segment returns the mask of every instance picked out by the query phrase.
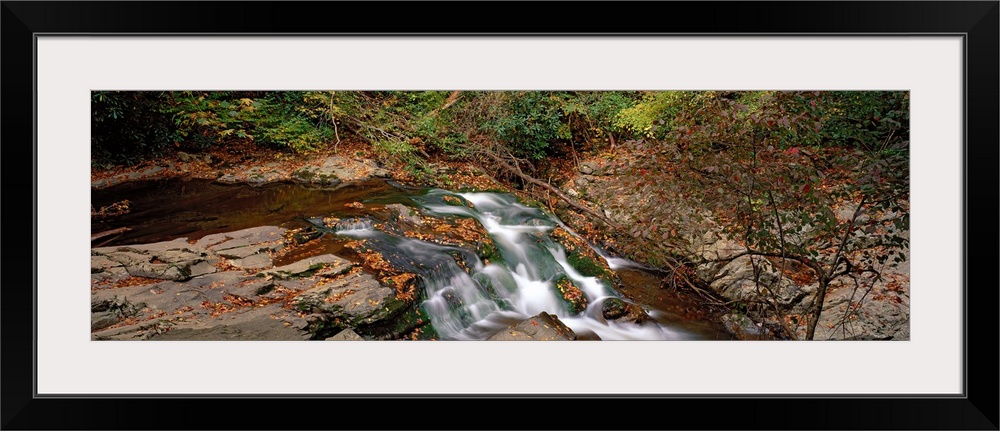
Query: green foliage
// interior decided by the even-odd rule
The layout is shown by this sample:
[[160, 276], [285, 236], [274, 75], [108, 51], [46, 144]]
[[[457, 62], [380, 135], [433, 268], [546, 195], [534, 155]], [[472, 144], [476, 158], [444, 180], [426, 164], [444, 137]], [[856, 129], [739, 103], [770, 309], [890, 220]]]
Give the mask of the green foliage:
[[557, 140], [569, 138], [569, 130], [562, 120], [560, 99], [550, 92], [536, 91], [518, 91], [504, 94], [500, 105], [496, 106], [490, 117], [485, 119], [482, 128], [494, 134], [498, 140], [506, 145], [514, 156], [538, 160], [545, 157], [551, 144]]
[[417, 154], [417, 150], [413, 145], [405, 141], [397, 140], [383, 140], [374, 141], [372, 144], [373, 148], [379, 156], [380, 161], [387, 164], [400, 164], [411, 174], [418, 177], [430, 174], [431, 172], [424, 160]]
[[261, 102], [249, 97], [237, 98], [226, 92], [174, 92], [162, 108], [163, 113], [172, 117], [175, 127], [173, 133], [174, 140], [198, 148], [206, 148], [226, 138], [235, 138], [254, 139], [253, 120], [260, 116]]
[[636, 136], [632, 129], [619, 120], [619, 116], [625, 111], [632, 110], [641, 99], [642, 94], [638, 92], [624, 91], [582, 91], [564, 93], [562, 107], [563, 115], [574, 136], [572, 138], [576, 141], [586, 141], [593, 137], [599, 139], [611, 134], [623, 135], [627, 138]]
[[566, 255], [567, 262], [581, 274], [581, 275], [589, 277], [606, 277], [609, 275], [603, 266], [589, 257], [575, 251], [568, 251]]
[[329, 110], [323, 105], [330, 97], [317, 92], [281, 92], [262, 99], [261, 109], [256, 110], [257, 115], [251, 116], [251, 123], [259, 132], [257, 142], [279, 148], [286, 147], [297, 152], [313, 150], [333, 139], [333, 130], [330, 121]]
[[614, 126], [620, 129], [628, 131], [636, 138], [662, 138], [674, 128], [673, 120], [678, 114], [686, 109], [696, 108], [698, 101], [712, 95], [702, 92], [674, 91], [658, 91], [656, 92], [646, 92], [638, 103], [620, 109], [614, 117]]
[[160, 109], [166, 99], [166, 94], [159, 92], [96, 91], [91, 93], [91, 150], [93, 163], [108, 164], [122, 163], [131, 165], [146, 155], [160, 155], [172, 141], [171, 136], [172, 127], [168, 117], [161, 114]]
[[873, 91], [859, 92], [840, 91], [827, 93], [820, 103], [827, 102], [830, 106], [829, 112], [823, 117], [824, 137], [830, 141], [843, 144], [850, 144], [871, 151], [876, 151], [886, 145], [886, 140], [901, 139], [909, 132], [909, 93], [900, 91], [889, 92]]
[[277, 148], [285, 148], [298, 152], [311, 150], [332, 139], [333, 133], [328, 110], [323, 104], [330, 98], [318, 92], [266, 92], [256, 97], [240, 97], [249, 95], [230, 92], [179, 92], [174, 94], [169, 105], [164, 108], [165, 113], [172, 115], [176, 127], [175, 132], [176, 139], [203, 148], [230, 139], [245, 139]]

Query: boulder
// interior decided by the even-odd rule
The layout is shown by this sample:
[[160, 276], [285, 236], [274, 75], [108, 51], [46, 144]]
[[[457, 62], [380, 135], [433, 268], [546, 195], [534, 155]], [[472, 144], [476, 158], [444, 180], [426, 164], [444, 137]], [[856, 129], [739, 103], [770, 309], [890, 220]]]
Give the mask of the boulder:
[[349, 328], [347, 328], [332, 337], [324, 339], [327, 341], [364, 341], [364, 338], [359, 335], [355, 332]]
[[[203, 250], [188, 243], [183, 239], [150, 244], [97, 248], [91, 251], [91, 271], [104, 272], [114, 268], [119, 268], [128, 276], [152, 278], [168, 280], [184, 280], [216, 271], [214, 265], [218, 261], [216, 257], [211, 257]], [[120, 277], [122, 273], [115, 270], [116, 275]]]
[[401, 204], [394, 203], [386, 205], [386, 208], [392, 212], [395, 219], [398, 222], [415, 226], [419, 226], [423, 225], [423, 222], [418, 214], [411, 208]]
[[395, 289], [383, 286], [370, 275], [362, 272], [356, 272], [334, 280], [317, 285], [299, 294], [295, 299], [297, 308], [327, 315], [331, 318], [344, 320], [352, 326], [360, 324], [370, 324], [395, 296]]
[[552, 341], [575, 340], [577, 335], [556, 317], [544, 312], [542, 312], [537, 315], [531, 317], [498, 332], [486, 339], [492, 341]]
[[343, 182], [368, 180], [374, 177], [384, 178], [388, 176], [388, 172], [370, 160], [356, 159], [351, 159], [340, 156], [332, 156], [323, 160], [322, 164], [303, 167], [293, 172], [291, 176], [292, 180], [296, 182], [325, 186], [333, 186]]
[[273, 268], [257, 273], [257, 277], [266, 277], [282, 279], [299, 278], [314, 275], [321, 275], [330, 277], [342, 274], [355, 265], [347, 260], [330, 254], [326, 254], [301, 260], [291, 264]]
[[605, 320], [641, 324], [651, 319], [650, 317], [639, 305], [617, 298], [607, 298], [602, 305], [602, 314]]

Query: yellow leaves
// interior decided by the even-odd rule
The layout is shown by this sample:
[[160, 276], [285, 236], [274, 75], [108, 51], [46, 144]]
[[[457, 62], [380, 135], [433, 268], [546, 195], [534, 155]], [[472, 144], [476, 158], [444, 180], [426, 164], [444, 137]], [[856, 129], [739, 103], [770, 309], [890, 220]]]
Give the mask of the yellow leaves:
[[163, 281], [163, 280], [152, 278], [134, 276], [130, 276], [124, 279], [119, 280], [110, 286], [110, 288], [119, 288], [139, 286], [157, 283]]
[[323, 221], [324, 226], [328, 227], [329, 228], [333, 228], [340, 220], [339, 218], [330, 216], [332, 217], [323, 217], [322, 221]]
[[355, 291], [351, 289], [346, 289], [346, 290], [339, 292], [324, 298], [324, 302], [329, 303], [334, 303], [339, 301], [346, 297], [351, 295], [355, 293]]
[[395, 269], [385, 260], [381, 253], [373, 251], [358, 252], [363, 261], [363, 265], [371, 269], [379, 271], [381, 273], [390, 273], [388, 274], [396, 273]]
[[382, 278], [383, 283], [392, 286], [396, 291], [396, 298], [405, 301], [409, 301], [415, 299], [417, 292], [417, 287], [414, 281], [417, 275], [410, 273], [403, 273], [389, 277]]

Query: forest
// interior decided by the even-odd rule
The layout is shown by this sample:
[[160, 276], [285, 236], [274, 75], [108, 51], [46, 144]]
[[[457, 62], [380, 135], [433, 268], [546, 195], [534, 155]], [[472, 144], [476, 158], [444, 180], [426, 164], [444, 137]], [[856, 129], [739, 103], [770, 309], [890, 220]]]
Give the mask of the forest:
[[[284, 322], [307, 333], [303, 338], [357, 337], [363, 339], [491, 339], [506, 331], [549, 340], [530, 326], [554, 327], [559, 339], [645, 338], [643, 330], [618, 328], [653, 321], [669, 326], [683, 319], [679, 333], [718, 330], [714, 339], [843, 340], [909, 340], [909, 92], [901, 91], [454, 91], [92, 91], [91, 98], [92, 244], [102, 264], [92, 263], [94, 332], [118, 328], [142, 329], [147, 336], [181, 333], [187, 319], [237, 313], [265, 306], [295, 314]], [[138, 184], [168, 178], [199, 178], [274, 194], [268, 201], [240, 205], [262, 207], [255, 219], [221, 222], [191, 205], [184, 218], [202, 223], [200, 232], [187, 225], [173, 234], [141, 236], [140, 219], [152, 217], [128, 192]], [[267, 250], [269, 266], [253, 266], [249, 255], [216, 254], [205, 239], [231, 229], [278, 225], [287, 241]], [[150, 269], [179, 256], [152, 256], [141, 272], [114, 247], [140, 242], [169, 241], [183, 236], [203, 251], [171, 277]], [[201, 264], [213, 275], [236, 271], [274, 281], [245, 289], [189, 286]], [[140, 285], [143, 291], [196, 289], [191, 311], [124, 293]], [[364, 298], [387, 306], [353, 314], [330, 305], [357, 293], [366, 282], [392, 294]], [[336, 209], [306, 205], [307, 192], [277, 191], [278, 183], [296, 184], [339, 196]], [[440, 281], [440, 267], [456, 263], [471, 281]], [[332, 257], [293, 274], [272, 269], [296, 264], [298, 258]], [[357, 185], [386, 180], [399, 192]], [[599, 322], [582, 321], [599, 302]], [[422, 241], [420, 250], [402, 247], [408, 238]], [[500, 265], [508, 272], [498, 276], [488, 267]], [[267, 214], [287, 214], [288, 220], [268, 219]], [[544, 301], [529, 290], [547, 291]], [[445, 264], [432, 251], [451, 256]], [[371, 276], [350, 281], [357, 271]]]

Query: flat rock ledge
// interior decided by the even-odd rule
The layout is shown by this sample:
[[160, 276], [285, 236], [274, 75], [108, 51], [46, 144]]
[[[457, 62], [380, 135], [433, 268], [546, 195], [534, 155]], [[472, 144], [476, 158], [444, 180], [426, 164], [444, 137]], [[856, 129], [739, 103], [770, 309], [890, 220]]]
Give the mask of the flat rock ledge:
[[[93, 340], [304, 340], [316, 338], [315, 322], [337, 320], [346, 324], [339, 339], [357, 339], [352, 334], [365, 333], [369, 337], [377, 337], [369, 328], [390, 325], [381, 321], [397, 316], [386, 310], [400, 308], [395, 289], [386, 287], [348, 260], [329, 254], [310, 257], [285, 265], [274, 267], [271, 256], [286, 247], [285, 229], [273, 225], [208, 236], [192, 242], [184, 238], [159, 243], [95, 248], [91, 250], [91, 332]], [[369, 329], [367, 333], [351, 324]]]

